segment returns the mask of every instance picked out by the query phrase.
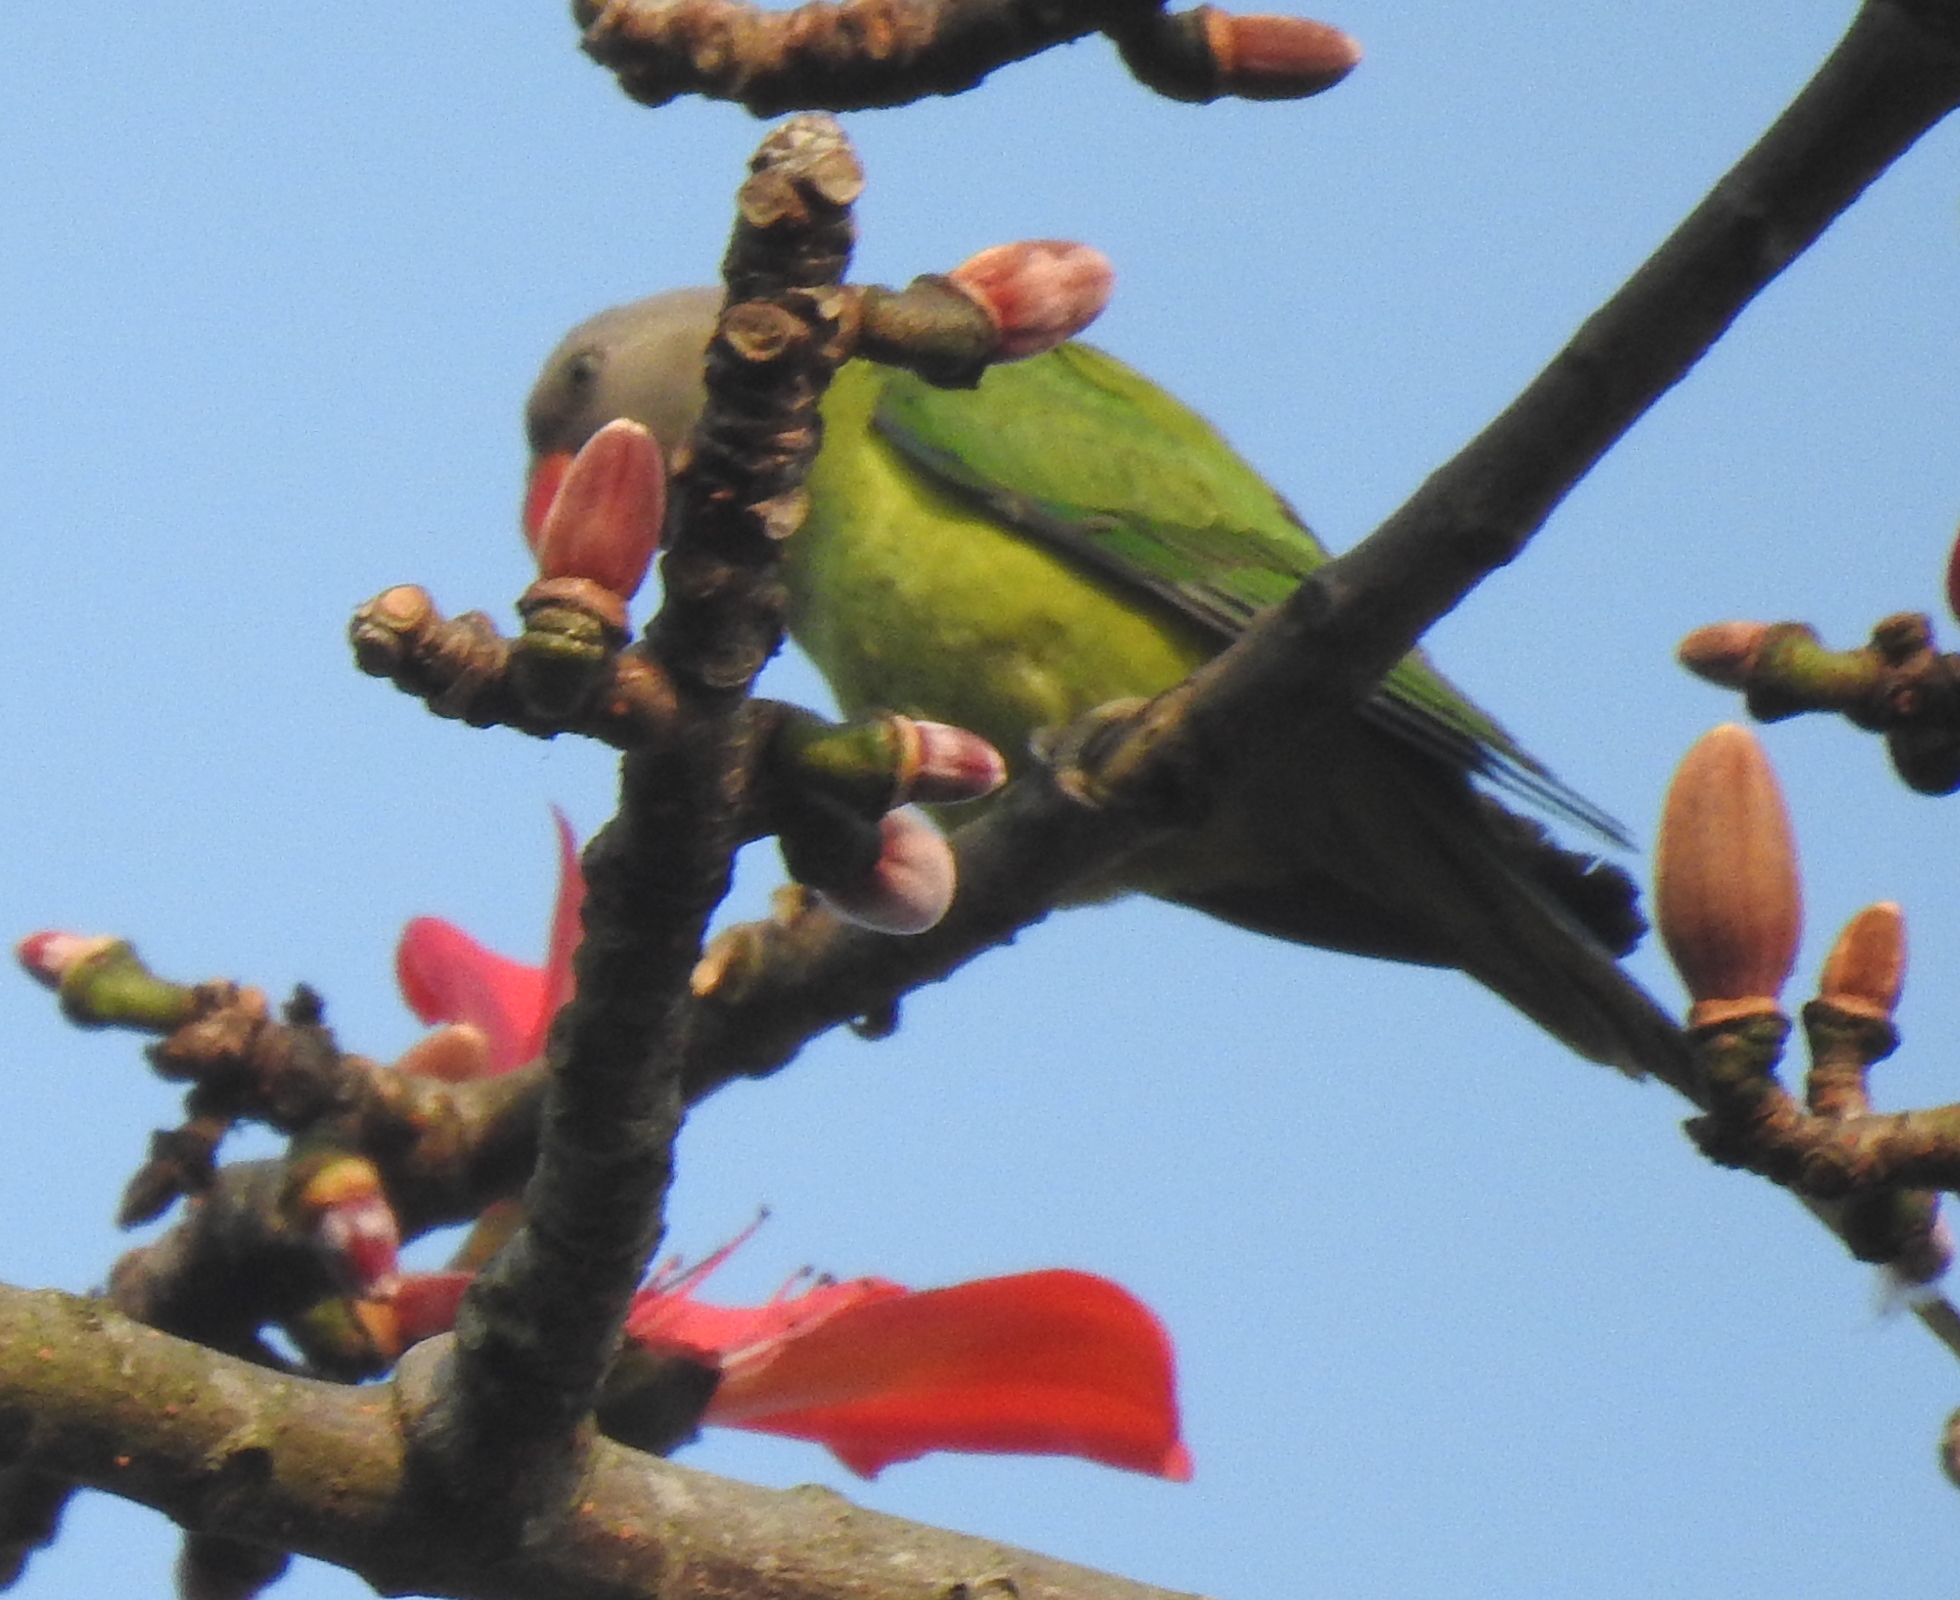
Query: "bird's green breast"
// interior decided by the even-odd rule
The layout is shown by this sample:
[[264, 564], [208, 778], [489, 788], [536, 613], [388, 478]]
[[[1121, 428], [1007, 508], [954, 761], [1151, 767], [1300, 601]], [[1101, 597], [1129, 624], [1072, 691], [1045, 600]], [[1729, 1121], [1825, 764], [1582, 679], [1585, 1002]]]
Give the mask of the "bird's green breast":
[[824, 674], [847, 714], [885, 708], [968, 727], [988, 738], [1017, 766], [1034, 729], [1066, 722], [1111, 698], [1158, 693], [1179, 681], [1216, 648], [1197, 628], [1145, 598], [1119, 595], [1067, 559], [1033, 543], [907, 463], [872, 427], [882, 375], [867, 363], [842, 369], [824, 403], [825, 445], [808, 479], [812, 513], [794, 539], [787, 568], [791, 634]]

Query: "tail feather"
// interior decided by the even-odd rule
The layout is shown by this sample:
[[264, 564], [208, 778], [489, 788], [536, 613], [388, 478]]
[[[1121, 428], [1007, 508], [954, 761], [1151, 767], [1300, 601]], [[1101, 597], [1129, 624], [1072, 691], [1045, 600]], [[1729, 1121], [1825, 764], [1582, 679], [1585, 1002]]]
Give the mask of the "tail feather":
[[1506, 1000], [1576, 1052], [1636, 1076], [1651, 1074], [1679, 1087], [1693, 1083], [1692, 1052], [1679, 1026], [1618, 963], [1645, 930], [1632, 880], [1616, 866], [1556, 846], [1540, 827], [1474, 790], [1461, 774], [1409, 753], [1357, 722], [1317, 740], [1310, 761], [1274, 771], [1266, 784], [1232, 786], [1195, 845], [1187, 840], [1143, 866], [1140, 887], [1248, 928], [1290, 940], [1405, 962], [1458, 968]]

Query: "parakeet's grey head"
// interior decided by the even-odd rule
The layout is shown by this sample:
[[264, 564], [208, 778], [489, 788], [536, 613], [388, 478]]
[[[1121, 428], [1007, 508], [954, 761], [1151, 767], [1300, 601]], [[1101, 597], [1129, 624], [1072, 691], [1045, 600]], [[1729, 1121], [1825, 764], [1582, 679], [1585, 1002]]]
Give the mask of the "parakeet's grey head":
[[549, 356], [526, 403], [526, 430], [531, 453], [531, 481], [525, 511], [527, 526], [535, 530], [570, 457], [604, 424], [625, 416], [650, 427], [670, 461], [703, 410], [703, 359], [723, 297], [718, 289], [696, 288], [668, 292], [603, 311], [572, 330]]

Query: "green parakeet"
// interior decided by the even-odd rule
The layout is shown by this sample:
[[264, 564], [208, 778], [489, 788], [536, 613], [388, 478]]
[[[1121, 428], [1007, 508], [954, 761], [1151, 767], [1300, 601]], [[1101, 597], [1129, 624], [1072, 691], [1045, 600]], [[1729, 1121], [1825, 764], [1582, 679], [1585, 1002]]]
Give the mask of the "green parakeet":
[[[905, 372], [855, 360], [840, 370], [823, 404], [824, 444], [809, 478], [810, 517], [788, 546], [789, 629], [850, 715], [879, 708], [964, 726], [989, 738], [1016, 768], [1027, 762], [1030, 736], [1116, 698], [1158, 694], [1229, 643], [1260, 609], [1281, 599], [1327, 555], [1293, 510], [1203, 419], [1122, 363], [1082, 343], [988, 370], [976, 390], [940, 390]], [[1612, 836], [1613, 824], [1563, 786], [1415, 650], [1402, 660], [1355, 715], [1320, 721], [1255, 784], [1218, 795], [1203, 828], [1123, 864], [1123, 881], [1097, 889], [1146, 891], [1279, 938], [1387, 959], [1461, 968], [1583, 1055], [1635, 1072], [1683, 1060], [1679, 1030], [1616, 964], [1643, 931], [1631, 882], [1617, 869], [1563, 850], [1473, 784], [1481, 777]], [[574, 329], [549, 357], [526, 406], [533, 470], [527, 517], [538, 519], [559, 459], [616, 416], [646, 423], [671, 454], [703, 406], [702, 365], [721, 295], [706, 289], [668, 293], [607, 311]]]

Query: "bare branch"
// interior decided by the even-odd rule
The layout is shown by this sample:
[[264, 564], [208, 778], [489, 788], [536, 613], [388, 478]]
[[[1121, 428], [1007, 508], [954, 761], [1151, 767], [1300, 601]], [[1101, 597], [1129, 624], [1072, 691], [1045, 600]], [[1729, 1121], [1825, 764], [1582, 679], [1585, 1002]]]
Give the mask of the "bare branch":
[[1208, 5], [1169, 14], [1158, 0], [1077, 0], [1060, 5], [1031, 0], [817, 0], [790, 11], [771, 11], [734, 0], [573, 0], [587, 54], [615, 72], [625, 93], [652, 107], [689, 93], [737, 102], [760, 117], [798, 108], [838, 111], [891, 106], [972, 89], [996, 68], [1099, 31], [1109, 35], [1138, 82], [1174, 100], [1207, 101], [1226, 96], [1271, 100], [1302, 98], [1334, 86], [1359, 62], [1359, 46], [1337, 28], [1294, 16], [1234, 16]]
[[454, 1506], [414, 1473], [402, 1417], [424, 1405], [439, 1353], [427, 1346], [410, 1355], [395, 1386], [351, 1388], [280, 1376], [138, 1325], [96, 1304], [60, 1294], [0, 1287], [0, 1443], [16, 1472], [46, 1472], [162, 1510], [186, 1527], [314, 1556], [354, 1571], [382, 1592], [447, 1594], [470, 1600], [720, 1600], [734, 1592], [774, 1600], [978, 1600], [985, 1593], [1031, 1600], [1176, 1600], [1170, 1593], [1019, 1551], [861, 1510], [827, 1490], [759, 1490], [700, 1474], [601, 1441], [575, 1498], [510, 1539], [490, 1538], [482, 1506]]

